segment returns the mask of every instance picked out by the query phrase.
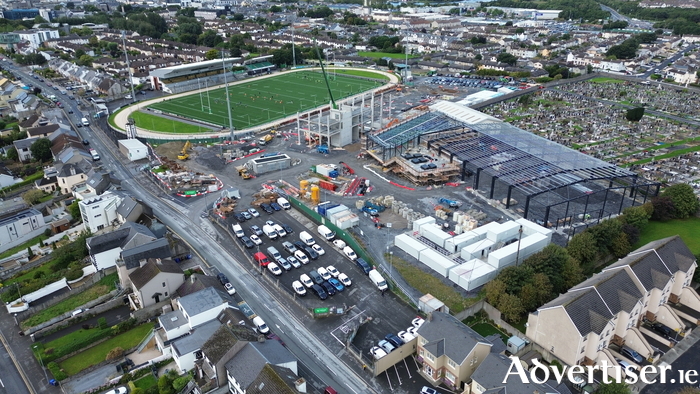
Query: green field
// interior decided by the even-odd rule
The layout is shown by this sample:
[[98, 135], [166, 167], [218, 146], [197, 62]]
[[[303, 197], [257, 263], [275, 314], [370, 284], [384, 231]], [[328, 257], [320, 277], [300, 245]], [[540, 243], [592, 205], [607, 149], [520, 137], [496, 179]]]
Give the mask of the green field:
[[190, 134], [194, 134], [206, 132], [211, 132], [213, 128], [183, 122], [145, 112], [136, 111], [129, 116], [134, 119], [136, 126], [145, 129], [153, 131], [169, 133]]
[[[235, 129], [242, 129], [256, 126], [330, 103], [327, 87], [322, 74], [314, 71], [303, 71], [278, 75], [270, 78], [258, 79], [235, 85], [229, 87], [232, 120]], [[225, 88], [202, 93], [196, 93], [150, 105], [149, 108], [212, 124], [228, 127], [229, 123], [226, 103]], [[365, 79], [329, 73], [329, 85], [336, 101], [384, 85], [383, 81]], [[160, 131], [180, 133], [180, 124], [173, 125], [172, 121], [159, 122]], [[149, 118], [139, 120], [135, 118], [137, 127], [149, 129], [156, 126], [156, 120]], [[198, 132], [194, 129], [186, 133]]]
[[[358, 56], [365, 57], [375, 58], [379, 58], [388, 57], [394, 59], [406, 59], [406, 53], [395, 53], [373, 52], [358, 52]], [[415, 58], [419, 56], [409, 54], [408, 57], [410, 59]]]
[[637, 248], [655, 240], [672, 236], [679, 235], [694, 255], [700, 254], [700, 239], [697, 234], [700, 234], [700, 218], [694, 217], [689, 219], [679, 220], [672, 220], [664, 222], [654, 221], [650, 221], [641, 233], [639, 242], [634, 246]]
[[626, 81], [617, 79], [604, 77], [601, 77], [597, 78], [592, 78], [590, 81], [594, 83], [623, 83]]

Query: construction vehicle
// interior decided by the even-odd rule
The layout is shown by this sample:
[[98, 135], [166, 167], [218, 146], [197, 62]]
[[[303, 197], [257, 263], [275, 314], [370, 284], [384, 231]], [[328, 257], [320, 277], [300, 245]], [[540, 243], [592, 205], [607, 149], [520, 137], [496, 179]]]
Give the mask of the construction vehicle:
[[267, 134], [259, 139], [258, 143], [263, 146], [272, 141], [274, 137], [274, 134]]
[[329, 149], [327, 145], [326, 144], [322, 144], [317, 147], [317, 151], [318, 153], [327, 154], [329, 153]]
[[368, 206], [364, 206], [361, 210], [369, 215], [374, 217], [379, 216], [379, 213], [377, 209], [372, 208]]
[[451, 208], [458, 208], [460, 205], [460, 203], [456, 201], [445, 198], [440, 198], [439, 201], [439, 203], [448, 205]]
[[240, 177], [241, 177], [244, 179], [251, 179], [252, 177], [245, 166], [238, 166], [236, 168]]
[[178, 157], [179, 160], [187, 160], [189, 157], [188, 150], [189, 150], [191, 146], [191, 142], [189, 141], [187, 141], [184, 145]]
[[379, 213], [383, 212], [386, 208], [384, 206], [377, 204], [375, 204], [369, 201], [366, 201], [364, 205], [364, 207], [370, 208], [376, 210], [378, 214]]

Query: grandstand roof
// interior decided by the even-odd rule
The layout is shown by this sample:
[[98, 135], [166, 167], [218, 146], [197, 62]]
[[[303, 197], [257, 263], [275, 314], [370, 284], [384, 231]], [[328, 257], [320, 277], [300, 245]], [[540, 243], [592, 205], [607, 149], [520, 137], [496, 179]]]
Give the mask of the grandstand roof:
[[223, 69], [223, 63], [225, 62], [227, 66], [233, 66], [241, 63], [242, 58], [237, 57], [235, 58], [227, 58], [223, 60], [219, 59], [211, 60], [168, 67], [152, 70], [149, 75], [166, 80], [168, 79], [206, 72], [221, 70]]
[[271, 61], [274, 56], [272, 55], [266, 55], [264, 56], [260, 56], [250, 59], [245, 60], [243, 63], [244, 65], [248, 65], [261, 62]]
[[440, 100], [430, 107], [432, 111], [437, 111], [453, 119], [470, 125], [473, 124], [488, 122], [501, 122], [499, 119], [470, 108], [463, 105], [448, 101]]
[[450, 117], [444, 115], [438, 112], [429, 112], [404, 121], [404, 122], [397, 125], [377, 133], [370, 134], [369, 138], [379, 145], [386, 148], [394, 146], [398, 146], [412, 140], [421, 135], [436, 133], [460, 127], [466, 127], [463, 123]]

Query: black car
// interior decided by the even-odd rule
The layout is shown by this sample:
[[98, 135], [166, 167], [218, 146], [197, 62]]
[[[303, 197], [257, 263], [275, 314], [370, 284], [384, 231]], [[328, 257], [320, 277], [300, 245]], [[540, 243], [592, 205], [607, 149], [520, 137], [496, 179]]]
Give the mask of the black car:
[[329, 282], [325, 281], [321, 284], [321, 285], [327, 293], [331, 296], [335, 295], [337, 292], [337, 291], [334, 286], [332, 286]]
[[85, 138], [82, 142], [83, 145], [89, 145], [89, 141], [86, 139]]
[[226, 275], [222, 273], [218, 273], [217, 275], [217, 279], [219, 280], [222, 285], [224, 285], [227, 283], [229, 283], [229, 281]]
[[286, 224], [280, 223], [281, 227], [284, 229], [287, 234], [290, 234], [294, 232], [294, 231], [291, 226], [290, 226]]
[[324, 283], [324, 280], [318, 272], [314, 270], [313, 270], [309, 272], [309, 276], [315, 283], [320, 285], [320, 284]]
[[68, 112], [69, 114], [73, 114], [75, 112], [71, 109], [69, 109]]
[[391, 333], [386, 335], [384, 339], [388, 341], [397, 348], [403, 345], [405, 343], [395, 334]]
[[308, 246], [307, 245], [300, 241], [294, 241], [293, 243], [296, 247], [298, 249], [302, 251], [304, 251], [304, 248]]
[[675, 331], [668, 327], [660, 323], [657, 322], [652, 324], [651, 325], [652, 330], [659, 334], [663, 337], [674, 337], [675, 335]]
[[271, 214], [273, 213], [273, 210], [270, 204], [265, 203], [261, 203], [260, 206], [260, 208], [266, 212], [266, 213]]
[[324, 289], [320, 286], [316, 284], [314, 284], [311, 288], [312, 292], [318, 296], [321, 300], [325, 300], [329, 297], [328, 296]]
[[357, 258], [355, 261], [358, 267], [367, 275], [368, 275], [371, 270], [371, 268], [369, 264], [363, 259], [361, 258]]
[[276, 211], [281, 211], [281, 206], [275, 202], [272, 202], [270, 205], [273, 210]]
[[241, 223], [246, 221], [246, 217], [240, 213], [236, 213], [235, 215], [234, 213], [234, 218], [235, 218], [237, 222]]
[[254, 244], [249, 237], [245, 236], [239, 238], [240, 241], [246, 248], [250, 249], [254, 247], [255, 246]]
[[78, 122], [74, 124], [76, 125], [75, 126], [79, 128], [83, 127], [82, 123]]
[[259, 236], [263, 235], [263, 233], [259, 226], [255, 225], [252, 225], [250, 228], [251, 233], [255, 234], [255, 235]]
[[315, 260], [318, 259], [319, 256], [317, 252], [312, 249], [311, 247], [306, 246], [302, 249], [301, 249], [311, 260]]

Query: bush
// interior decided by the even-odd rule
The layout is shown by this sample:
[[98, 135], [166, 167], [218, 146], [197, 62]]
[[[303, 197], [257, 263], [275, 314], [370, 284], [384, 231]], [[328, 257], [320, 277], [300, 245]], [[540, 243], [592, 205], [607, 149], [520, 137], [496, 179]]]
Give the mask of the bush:
[[115, 349], [110, 350], [106, 357], [107, 362], [108, 361], [115, 360], [121, 358], [124, 354], [124, 349], [120, 347], [113, 348]]
[[81, 268], [74, 268], [69, 271], [66, 275], [66, 279], [70, 281], [79, 279], [83, 276], [83, 272]]
[[120, 323], [116, 326], [115, 334], [120, 334], [127, 331], [136, 326], [137, 320], [133, 318], [132, 318]]
[[69, 376], [64, 372], [62, 371], [59, 365], [55, 362], [48, 362], [47, 367], [51, 372], [55, 379], [59, 381], [66, 379]]

